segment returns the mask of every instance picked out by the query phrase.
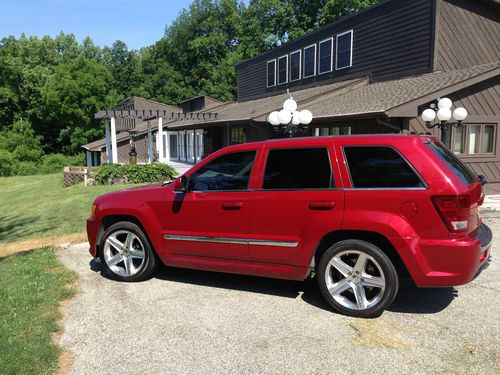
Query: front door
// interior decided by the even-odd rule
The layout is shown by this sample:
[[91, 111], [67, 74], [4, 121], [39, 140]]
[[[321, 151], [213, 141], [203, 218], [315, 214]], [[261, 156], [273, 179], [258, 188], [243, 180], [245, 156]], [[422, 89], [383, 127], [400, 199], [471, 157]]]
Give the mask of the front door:
[[165, 237], [169, 251], [174, 254], [195, 257], [208, 257], [213, 258], [246, 260], [250, 259], [248, 246], [249, 220], [250, 211], [248, 187], [256, 155], [256, 150], [229, 153], [218, 157], [197, 169], [189, 176], [188, 191], [184, 193], [177, 193], [174, 201], [169, 203], [170, 208], [164, 225], [167, 229]]
[[327, 233], [340, 229], [344, 204], [344, 190], [335, 188], [335, 182], [339, 180], [338, 169], [335, 163], [334, 150], [330, 140], [325, 140], [325, 143], [314, 147], [274, 148], [268, 149], [263, 159], [264, 173], [262, 177], [261, 188], [253, 193], [252, 197], [250, 223], [250, 236], [261, 241], [249, 245], [253, 261], [283, 264], [304, 267], [308, 265], [315, 248], [323, 236]]

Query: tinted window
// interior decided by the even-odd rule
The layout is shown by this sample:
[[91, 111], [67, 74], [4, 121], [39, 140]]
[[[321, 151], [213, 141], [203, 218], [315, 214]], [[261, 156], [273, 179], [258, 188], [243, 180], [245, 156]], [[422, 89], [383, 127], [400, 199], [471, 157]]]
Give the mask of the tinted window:
[[301, 55], [301, 51], [297, 51], [295, 52], [290, 54], [290, 81], [296, 80], [300, 79], [300, 73], [301, 61], [300, 63]]
[[276, 76], [275, 78], [276, 72], [276, 60], [272, 60], [267, 63], [267, 86], [275, 86], [276, 82]]
[[332, 45], [333, 39], [329, 39], [327, 40], [319, 43], [319, 74], [323, 73], [328, 72], [332, 70]]
[[351, 58], [352, 36], [352, 32], [348, 32], [337, 36], [337, 69], [339, 69], [351, 66]]
[[316, 47], [317, 46], [313, 45], [304, 49], [304, 77], [307, 77], [315, 75], [316, 53]]
[[440, 143], [431, 142], [427, 145], [433, 150], [435, 154], [439, 156], [441, 160], [445, 162], [448, 166], [460, 179], [464, 184], [468, 184], [477, 180], [479, 178], [471, 171], [457, 158], [447, 149]]
[[303, 149], [280, 149], [270, 150], [267, 161], [263, 186], [264, 189], [325, 189], [331, 187], [332, 176], [330, 162], [327, 148], [305, 148]]
[[353, 187], [358, 188], [411, 188], [424, 187], [416, 174], [407, 162], [392, 148], [380, 146], [374, 146], [372, 147], [345, 147], [344, 150], [350, 173]]
[[278, 84], [282, 84], [287, 82], [287, 78], [288, 60], [288, 56], [283, 56], [278, 59]]
[[220, 157], [209, 163], [190, 176], [189, 181], [189, 190], [201, 191], [210, 190], [242, 190], [247, 189], [249, 180], [255, 157], [256, 151], [248, 151], [228, 154]]

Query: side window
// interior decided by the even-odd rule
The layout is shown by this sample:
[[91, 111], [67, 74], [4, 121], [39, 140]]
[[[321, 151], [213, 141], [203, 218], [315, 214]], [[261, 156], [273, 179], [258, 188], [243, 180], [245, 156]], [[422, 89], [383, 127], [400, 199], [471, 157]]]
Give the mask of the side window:
[[200, 191], [233, 190], [243, 190], [247, 189], [256, 153], [255, 151], [247, 151], [245, 152], [238, 152], [224, 155], [212, 161], [191, 175], [189, 179], [189, 190]]
[[354, 147], [345, 147], [344, 151], [352, 182], [354, 188], [416, 188], [423, 187], [422, 182], [407, 161], [393, 148], [381, 146], [373, 146], [363, 147], [358, 146]]
[[302, 148], [298, 149], [274, 149], [269, 151], [265, 172], [263, 185], [263, 189], [327, 189], [331, 187], [332, 183], [332, 174], [329, 155], [327, 148]]

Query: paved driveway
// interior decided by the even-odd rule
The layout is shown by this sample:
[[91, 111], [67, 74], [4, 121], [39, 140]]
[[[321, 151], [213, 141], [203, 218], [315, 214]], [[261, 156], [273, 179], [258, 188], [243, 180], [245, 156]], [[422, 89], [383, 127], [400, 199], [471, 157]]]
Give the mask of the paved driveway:
[[[60, 251], [60, 260], [81, 276], [80, 293], [65, 309], [61, 345], [72, 353], [74, 359], [70, 374], [149, 374], [153, 373], [176, 374], [321, 374], [325, 373], [346, 374], [427, 374], [431, 373], [482, 374], [500, 373], [500, 266], [494, 261], [478, 278], [468, 285], [456, 288], [419, 290], [407, 285], [403, 286], [393, 306], [378, 319], [364, 320], [345, 317], [331, 312], [323, 301], [313, 281], [293, 282], [178, 269], [161, 268], [154, 279], [140, 283], [121, 283], [108, 280], [101, 275], [99, 264], [91, 261], [85, 243]], [[499, 212], [484, 215], [496, 234], [500, 233]], [[497, 234], [496, 249], [500, 249], [500, 241]]]

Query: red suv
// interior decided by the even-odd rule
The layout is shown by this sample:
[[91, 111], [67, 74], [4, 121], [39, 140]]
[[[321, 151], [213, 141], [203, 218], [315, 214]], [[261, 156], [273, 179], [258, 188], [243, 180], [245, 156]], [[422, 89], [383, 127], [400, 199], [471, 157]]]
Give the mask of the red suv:
[[418, 287], [454, 286], [467, 283], [476, 275], [489, 256], [492, 233], [477, 214], [483, 199], [481, 179], [468, 169], [436, 139], [428, 136], [393, 135], [371, 136], [316, 137], [268, 141], [230, 146], [212, 154], [172, 183], [117, 192], [96, 198], [87, 226], [91, 255], [101, 259], [105, 271], [116, 280], [137, 281], [151, 276], [159, 260], [170, 266], [297, 280], [303, 280], [315, 273], [323, 296], [335, 310], [351, 316], [372, 317], [379, 315], [389, 306], [397, 294], [400, 276], [408, 273]]

